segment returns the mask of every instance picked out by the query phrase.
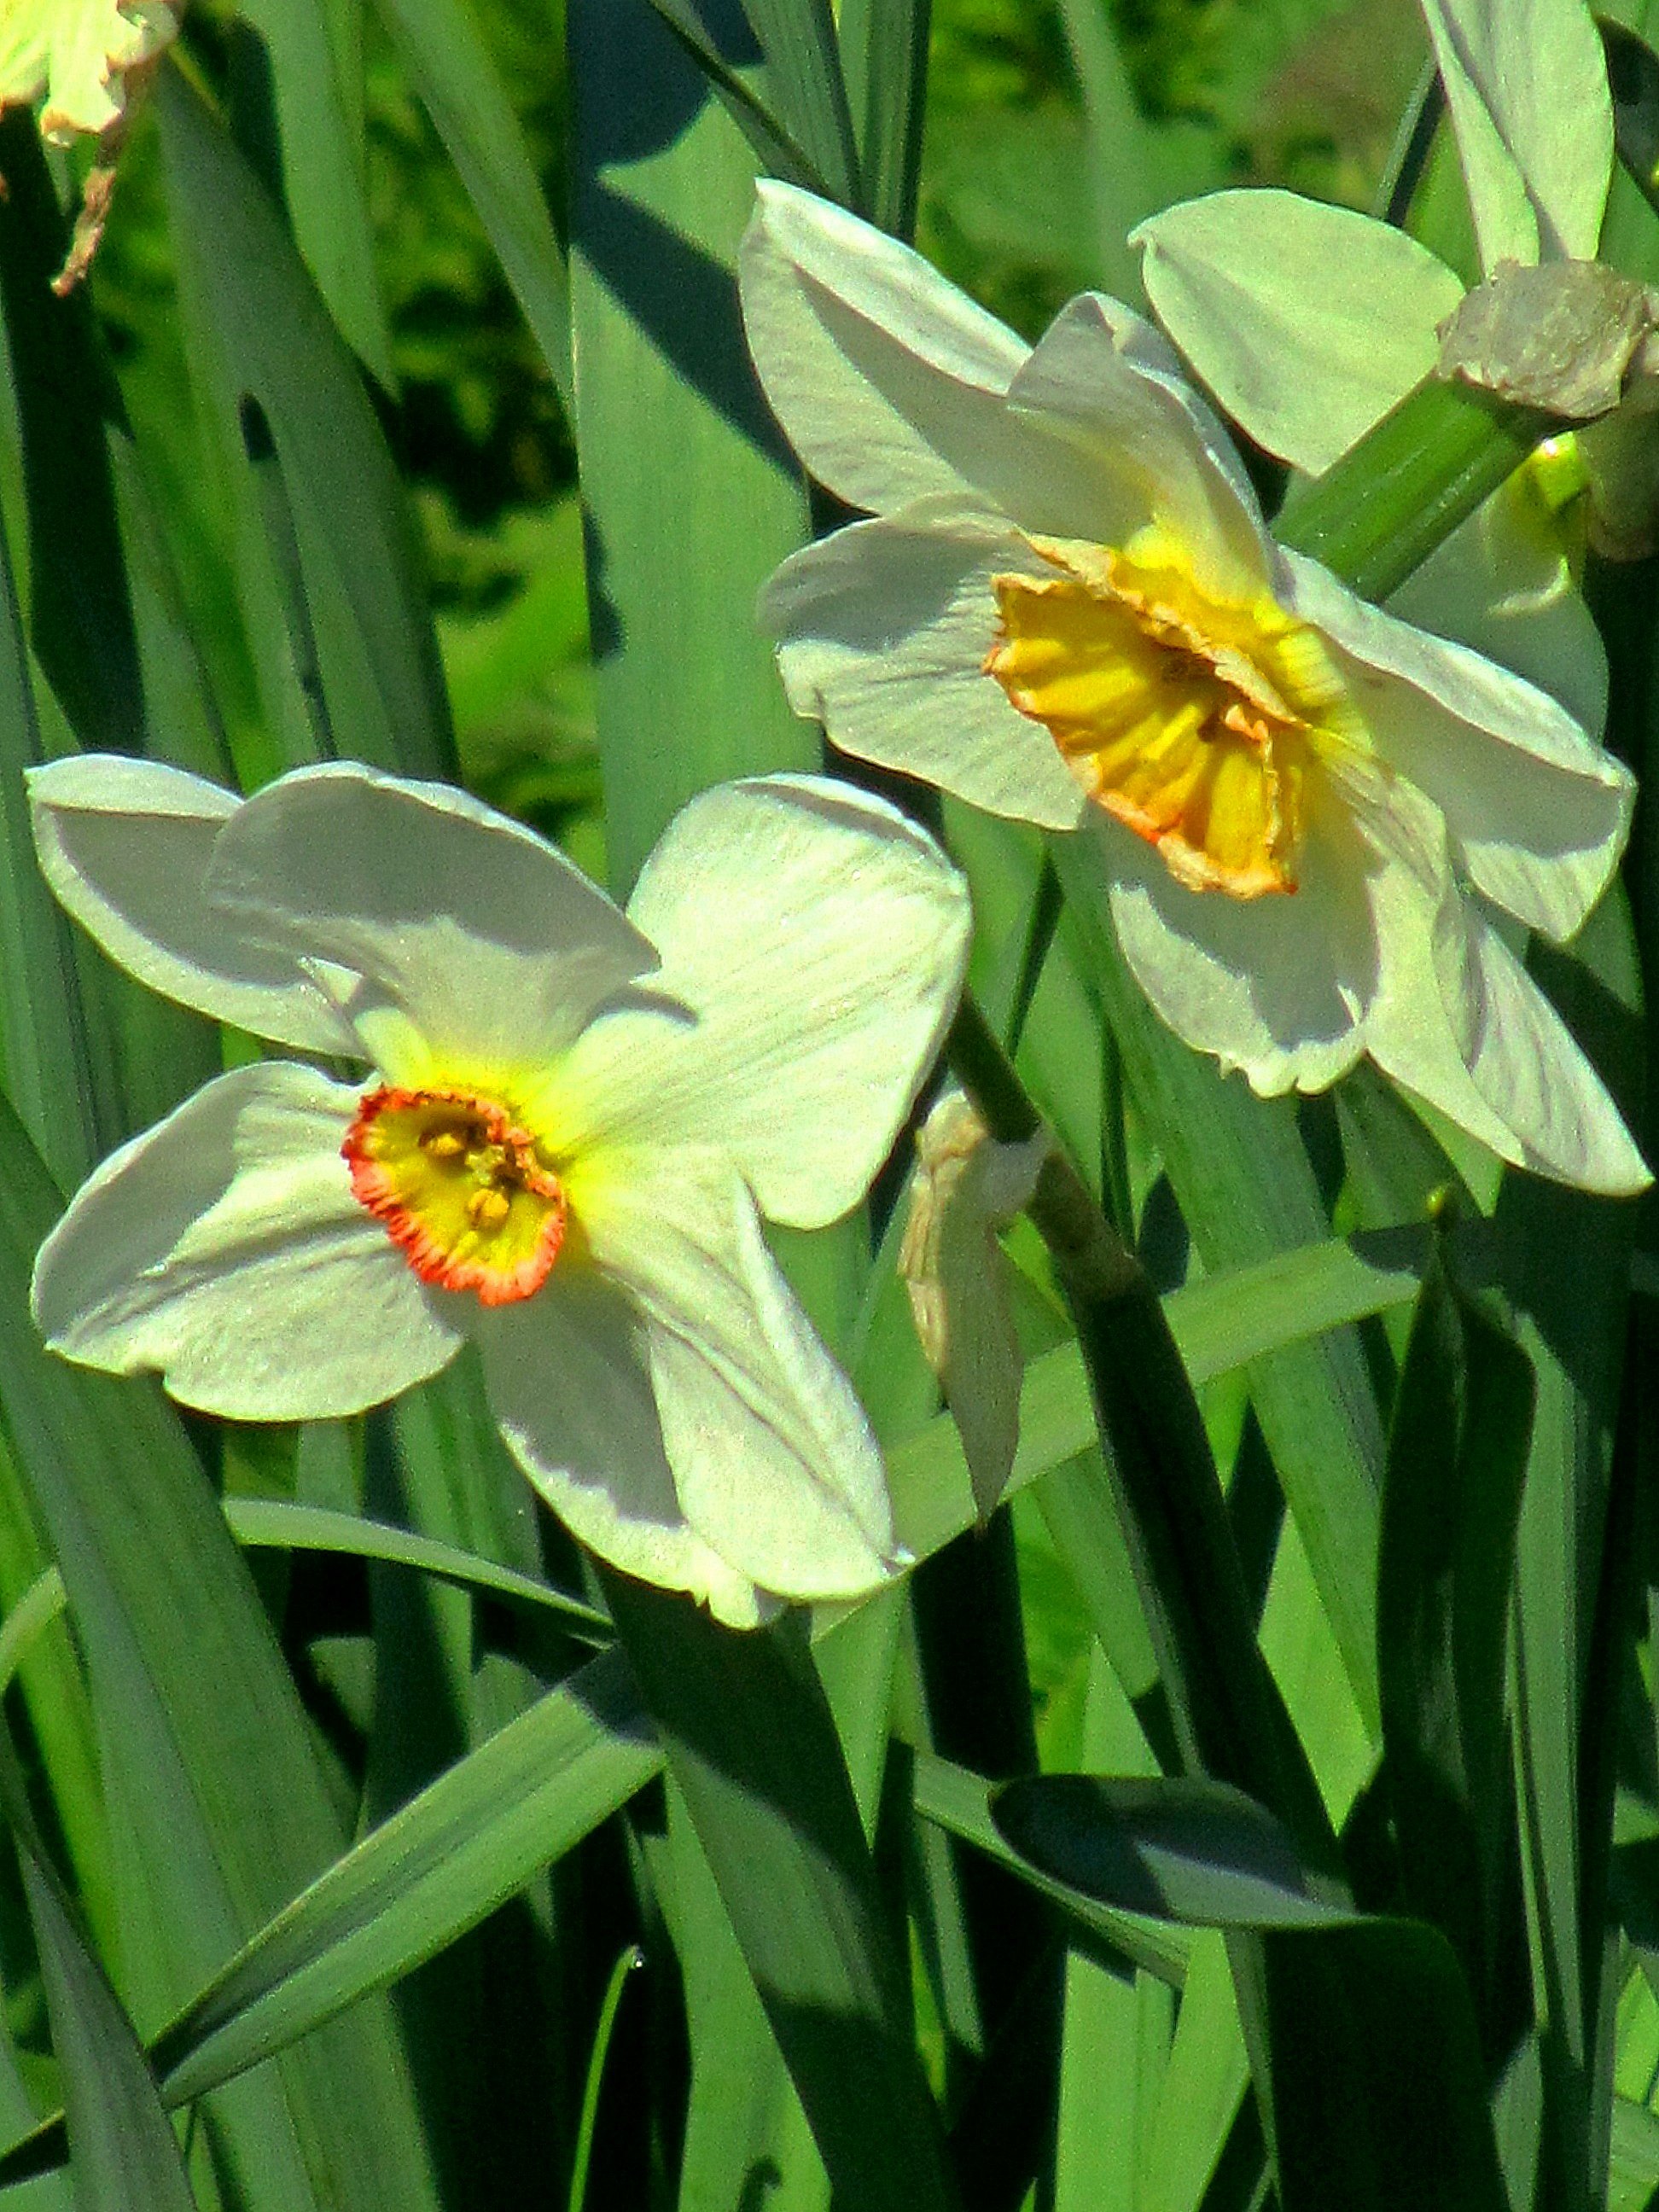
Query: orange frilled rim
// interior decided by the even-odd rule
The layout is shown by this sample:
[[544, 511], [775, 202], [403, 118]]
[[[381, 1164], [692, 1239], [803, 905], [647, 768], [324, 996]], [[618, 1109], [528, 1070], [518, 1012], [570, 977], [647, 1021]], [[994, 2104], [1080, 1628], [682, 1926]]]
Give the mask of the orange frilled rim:
[[564, 1242], [568, 1212], [564, 1188], [532, 1133], [517, 1124], [500, 1103], [463, 1090], [416, 1090], [384, 1085], [365, 1095], [341, 1148], [356, 1199], [381, 1224], [421, 1280], [447, 1291], [472, 1292], [486, 1306], [507, 1305], [532, 1297], [548, 1279]]

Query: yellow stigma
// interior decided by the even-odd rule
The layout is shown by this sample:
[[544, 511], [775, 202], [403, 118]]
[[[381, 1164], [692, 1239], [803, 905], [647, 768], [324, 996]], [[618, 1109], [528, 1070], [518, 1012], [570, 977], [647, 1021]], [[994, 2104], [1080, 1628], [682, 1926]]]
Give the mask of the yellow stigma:
[[422, 1279], [443, 1289], [472, 1291], [487, 1306], [511, 1303], [531, 1296], [547, 1279], [563, 1241], [568, 1214], [564, 1191], [531, 1133], [516, 1125], [501, 1103], [470, 1092], [382, 1087], [365, 1096], [343, 1147], [356, 1196], [383, 1224]]
[[1241, 899], [1295, 890], [1310, 738], [1342, 693], [1314, 633], [1266, 597], [1243, 605], [1212, 599], [1196, 583], [1182, 550], [1157, 530], [1146, 531], [1123, 550], [1033, 538], [1052, 575], [1000, 574], [992, 580], [1001, 618], [999, 636], [984, 665], [1017, 709], [1044, 725], [1088, 796], [1157, 848], [1175, 878], [1194, 890], [1218, 890]]

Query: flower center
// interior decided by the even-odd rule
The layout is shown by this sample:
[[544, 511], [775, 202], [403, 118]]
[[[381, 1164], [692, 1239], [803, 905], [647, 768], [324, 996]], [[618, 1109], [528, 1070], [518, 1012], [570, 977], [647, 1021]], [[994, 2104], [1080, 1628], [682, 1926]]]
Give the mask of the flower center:
[[1310, 737], [1341, 690], [1312, 633], [1267, 599], [1242, 605], [1213, 600], [1196, 584], [1179, 549], [1152, 531], [1123, 550], [1070, 542], [1031, 540], [1053, 575], [1001, 574], [992, 580], [1001, 618], [998, 639], [984, 664], [1016, 708], [1047, 726], [1074, 776], [1097, 804], [1155, 847], [1179, 883], [1245, 899], [1294, 890]]
[[501, 1104], [463, 1091], [411, 1090], [386, 1086], [366, 1094], [342, 1147], [356, 1197], [382, 1222], [421, 1279], [449, 1290], [474, 1291], [483, 1304], [494, 1306], [528, 1298], [544, 1284], [561, 1249], [567, 1222], [567, 1199], [558, 1178], [542, 1160], [533, 1135], [514, 1124]]

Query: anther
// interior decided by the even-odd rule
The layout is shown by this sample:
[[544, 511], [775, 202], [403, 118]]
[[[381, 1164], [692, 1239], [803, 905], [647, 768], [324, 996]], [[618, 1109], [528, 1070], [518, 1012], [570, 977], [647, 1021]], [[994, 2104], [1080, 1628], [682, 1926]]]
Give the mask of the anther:
[[495, 1184], [483, 1186], [472, 1194], [466, 1205], [467, 1217], [476, 1229], [486, 1233], [498, 1230], [508, 1217], [511, 1201], [507, 1194]]

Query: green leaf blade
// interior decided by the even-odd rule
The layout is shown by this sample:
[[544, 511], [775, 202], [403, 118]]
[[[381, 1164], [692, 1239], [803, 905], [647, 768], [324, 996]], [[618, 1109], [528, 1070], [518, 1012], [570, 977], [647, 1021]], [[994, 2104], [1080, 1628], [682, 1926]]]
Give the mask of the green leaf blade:
[[787, 1624], [742, 1632], [722, 1629], [684, 1599], [606, 1572], [604, 1578], [613, 1612], [739, 1942], [837, 2194], [872, 2212], [948, 2212], [954, 2201], [935, 2113], [911, 2042], [909, 2002], [833, 1722], [804, 1644], [792, 1639]]
[[40, 1959], [56, 2051], [63, 2072], [70, 2163], [77, 2212], [194, 2212], [194, 2203], [178, 2144], [135, 2030], [78, 1929], [70, 1900], [38, 1833], [9, 1735], [0, 1739], [0, 1802], [14, 1840]]
[[574, 407], [568, 270], [510, 104], [477, 31], [457, 0], [378, 0], [383, 21], [466, 189], [523, 311], [568, 414]]
[[[313, 635], [333, 743], [343, 754], [412, 775], [451, 776], [455, 761], [447, 697], [405, 495], [356, 369], [265, 194], [203, 100], [175, 67], [163, 68], [155, 88], [186, 309], [210, 337], [221, 444], [238, 498], [249, 499], [246, 400], [256, 402], [293, 526], [293, 560], [276, 547], [289, 605], [278, 636], [265, 646], [276, 720], [295, 759], [315, 756], [311, 713], [303, 702], [307, 631]], [[304, 621], [292, 601], [301, 592]]]
[[1003, 1785], [994, 1795], [991, 1811], [1000, 1831], [1014, 1848], [1048, 1875], [1116, 1910], [1202, 1926], [1262, 1929], [1323, 1927], [1342, 1924], [1355, 1917], [1352, 1904], [1305, 1866], [1287, 1832], [1262, 1806], [1229, 1784], [1191, 1778], [1148, 1780], [1061, 1775], [1037, 1777]]
[[1534, 1400], [1532, 1368], [1517, 1346], [1455, 1289], [1438, 1263], [1427, 1273], [1413, 1318], [1390, 1435], [1379, 1566], [1378, 1631], [1385, 1765], [1409, 1901], [1445, 1933], [1484, 2002], [1498, 1972], [1505, 1878], [1513, 1864], [1505, 1680], [1511, 1577]]
[[[342, 1839], [293, 1685], [212, 1492], [178, 1423], [154, 1387], [86, 1374], [43, 1351], [27, 1317], [27, 1281], [34, 1252], [61, 1204], [15, 1118], [0, 1107], [0, 1391], [8, 1431], [55, 1552], [86, 1656], [112, 1802], [128, 1849], [122, 1895], [148, 1978], [144, 2008], [177, 2003], [337, 1853]], [[369, 2009], [283, 2062], [282, 2075], [238, 2085], [222, 2107], [228, 2158], [271, 2175], [272, 2207], [308, 2209], [330, 2191], [341, 2208], [366, 2208], [392, 2185], [413, 2212], [432, 2202], [430, 2179], [386, 2013]]]

